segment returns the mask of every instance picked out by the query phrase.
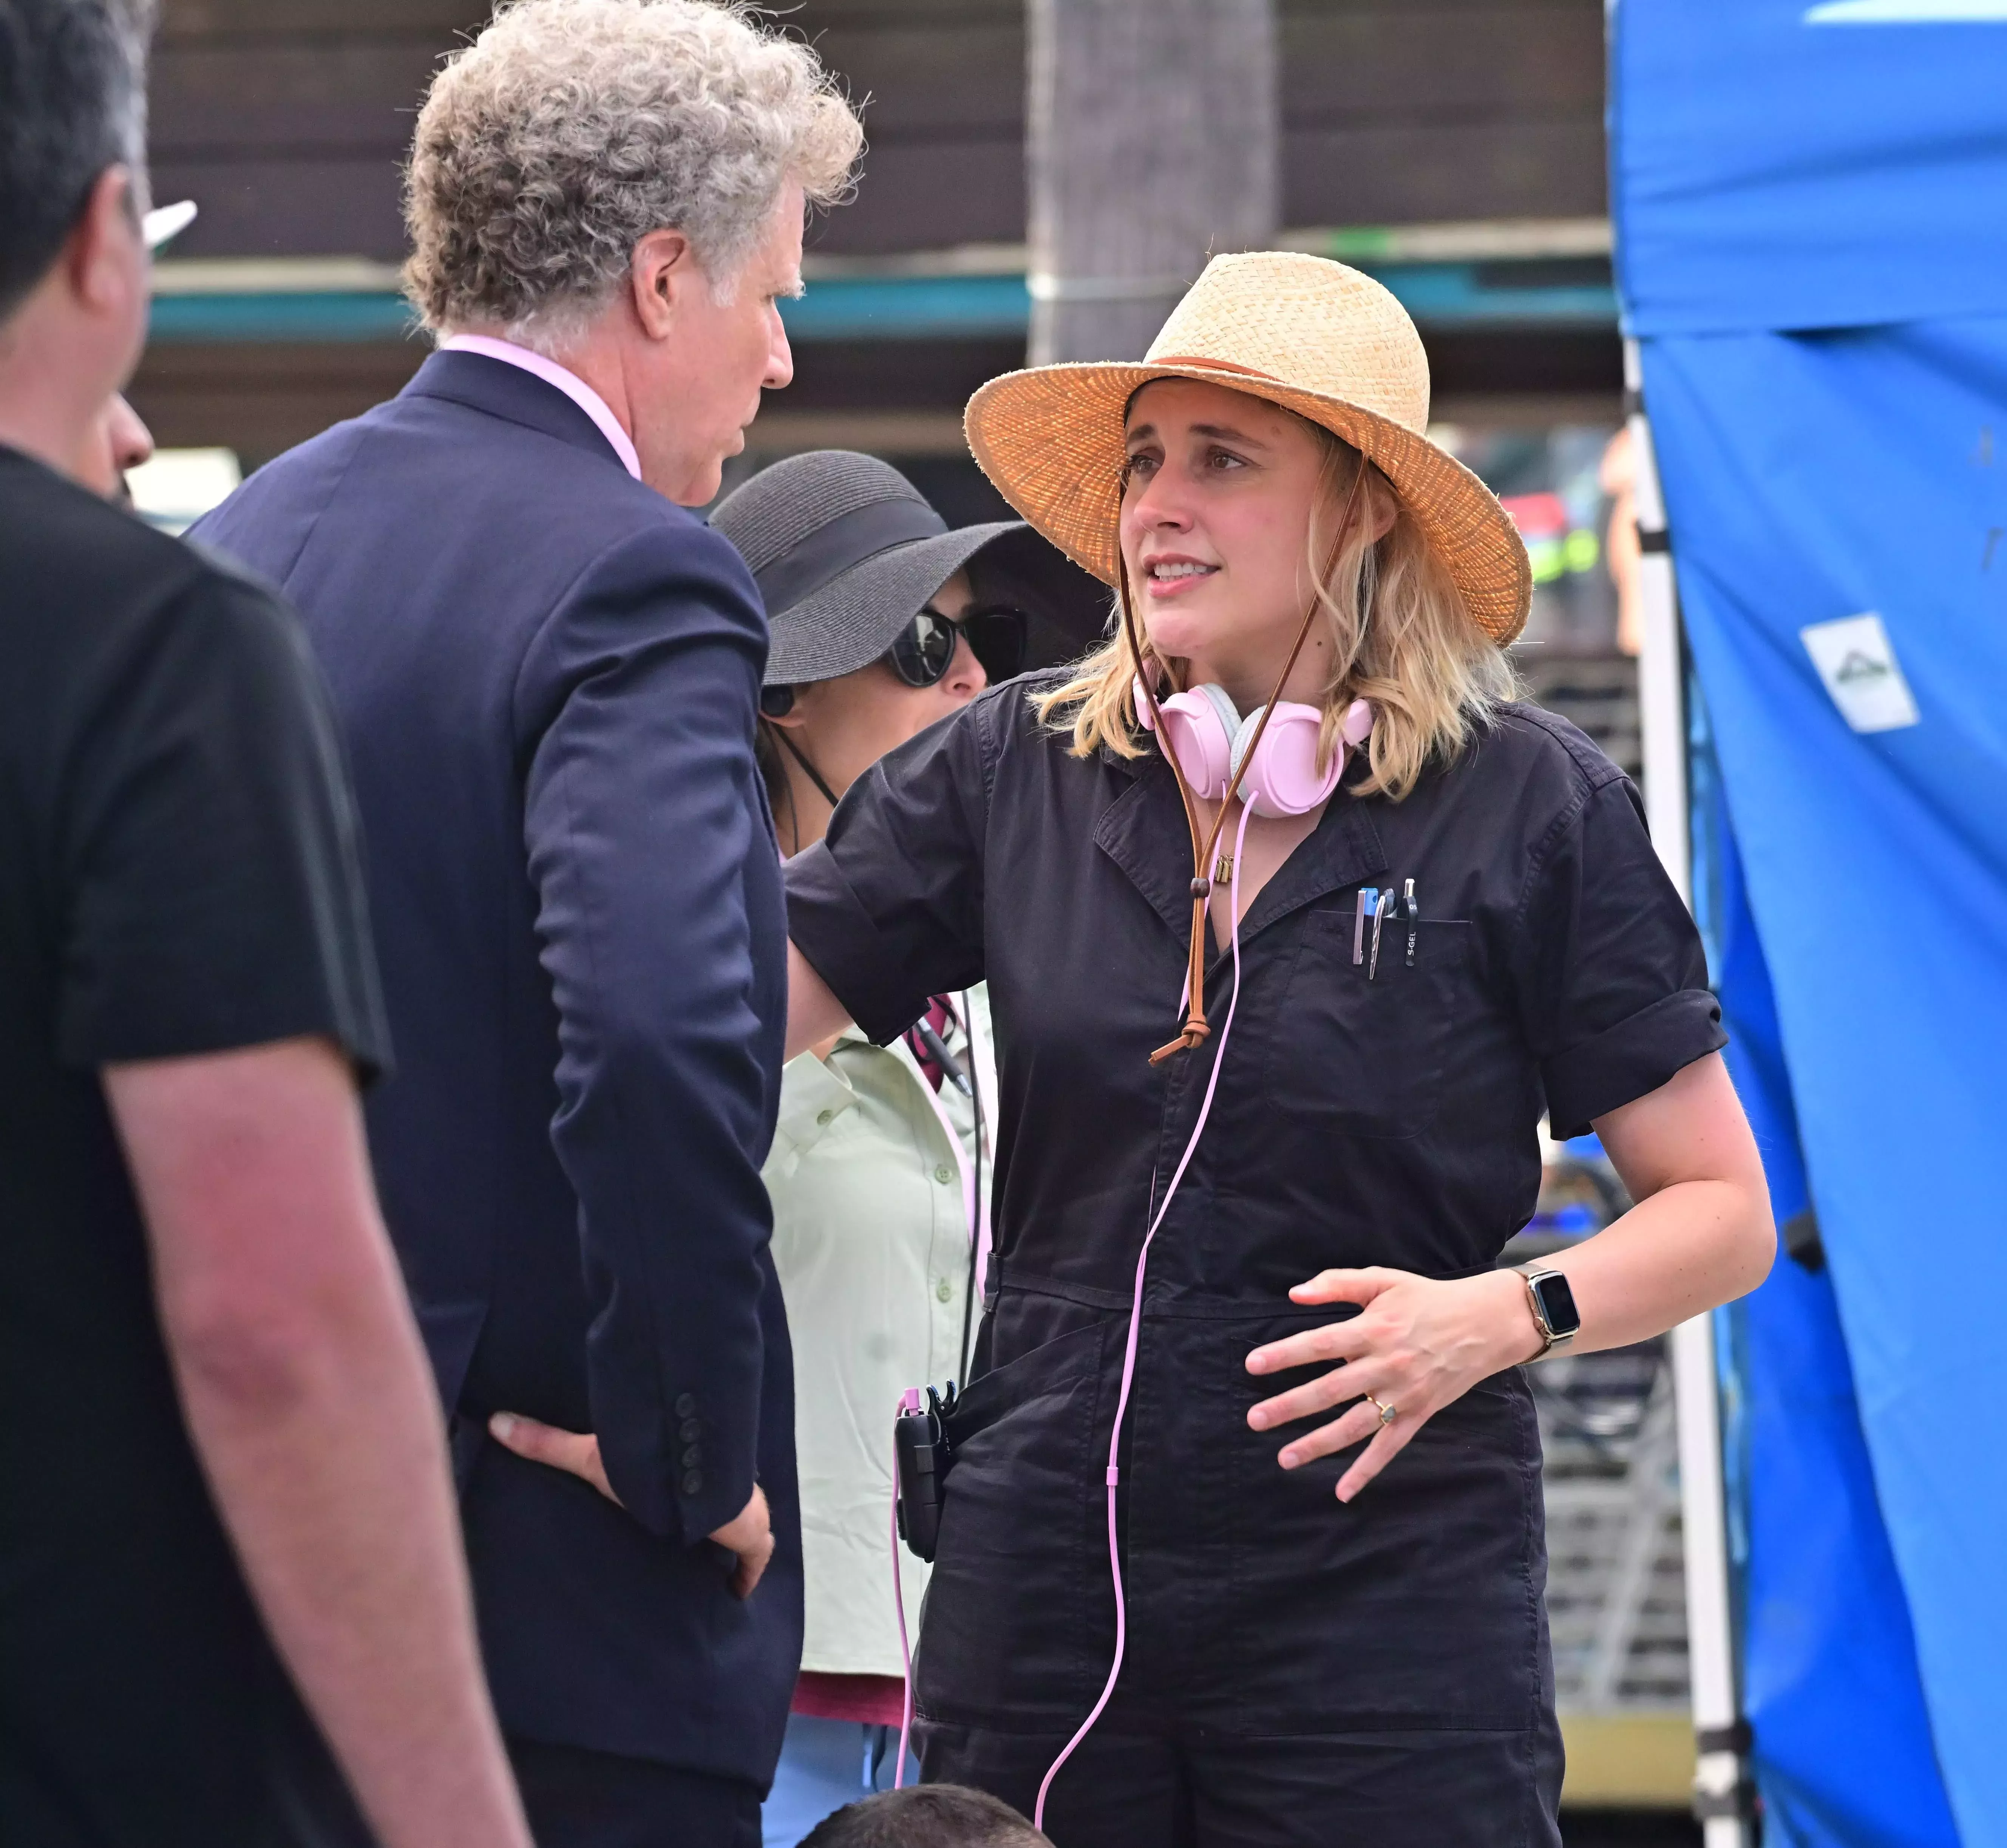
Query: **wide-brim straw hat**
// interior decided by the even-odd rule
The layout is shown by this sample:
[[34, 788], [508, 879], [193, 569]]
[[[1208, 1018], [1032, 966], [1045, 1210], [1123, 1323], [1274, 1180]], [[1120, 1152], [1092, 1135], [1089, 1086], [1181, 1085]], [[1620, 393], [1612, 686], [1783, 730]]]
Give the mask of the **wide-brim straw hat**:
[[1532, 575], [1524, 546], [1509, 516], [1480, 479], [1426, 436], [1430, 392], [1427, 358], [1413, 321], [1391, 293], [1370, 277], [1334, 261], [1294, 253], [1254, 253], [1215, 257], [1173, 310], [1141, 362], [1062, 362], [1005, 374], [982, 386], [969, 401], [965, 424], [972, 455], [1008, 503], [1066, 554], [1104, 582], [1116, 583], [1120, 565], [1118, 528], [1127, 406], [1137, 390], [1155, 379], [1190, 377], [1255, 396], [1317, 423], [1360, 451], [1384, 473], [1444, 564], [1473, 620], [1501, 647], [1518, 635], [1529, 612]]

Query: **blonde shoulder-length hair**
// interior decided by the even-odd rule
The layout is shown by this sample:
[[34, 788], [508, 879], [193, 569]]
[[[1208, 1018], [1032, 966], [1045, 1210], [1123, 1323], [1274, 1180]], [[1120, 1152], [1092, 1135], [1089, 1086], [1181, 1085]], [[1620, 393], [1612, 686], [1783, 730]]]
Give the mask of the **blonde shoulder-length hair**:
[[[1497, 706], [1518, 694], [1517, 679], [1504, 652], [1472, 620], [1440, 557], [1387, 478], [1348, 443], [1305, 419], [1323, 451], [1319, 489], [1306, 539], [1308, 574], [1332, 645], [1332, 670], [1320, 695], [1324, 716], [1319, 761], [1327, 761], [1345, 711], [1356, 698], [1372, 702], [1376, 716], [1367, 749], [1370, 775], [1355, 786], [1357, 794], [1384, 792], [1397, 801], [1409, 793], [1430, 763], [1452, 760]], [[1129, 759], [1144, 750], [1131, 684], [1139, 669], [1119, 620], [1113, 640], [1080, 659], [1068, 680], [1035, 699], [1040, 721], [1072, 738], [1071, 754], [1085, 757], [1102, 747]], [[1328, 569], [1329, 539], [1358, 467], [1369, 467], [1366, 514]], [[1143, 670], [1159, 672], [1180, 689], [1188, 685], [1187, 663], [1178, 657], [1159, 658], [1145, 638]], [[1369, 537], [1372, 501], [1394, 507], [1393, 524], [1376, 542]]]

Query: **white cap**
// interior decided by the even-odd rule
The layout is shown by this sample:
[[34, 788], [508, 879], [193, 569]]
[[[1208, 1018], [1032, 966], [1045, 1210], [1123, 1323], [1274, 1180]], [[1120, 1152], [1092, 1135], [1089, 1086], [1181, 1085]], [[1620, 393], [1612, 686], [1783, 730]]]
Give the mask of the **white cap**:
[[198, 208], [195, 201], [187, 200], [158, 207], [146, 213], [143, 221], [143, 236], [149, 252], [157, 252], [189, 226], [197, 216]]

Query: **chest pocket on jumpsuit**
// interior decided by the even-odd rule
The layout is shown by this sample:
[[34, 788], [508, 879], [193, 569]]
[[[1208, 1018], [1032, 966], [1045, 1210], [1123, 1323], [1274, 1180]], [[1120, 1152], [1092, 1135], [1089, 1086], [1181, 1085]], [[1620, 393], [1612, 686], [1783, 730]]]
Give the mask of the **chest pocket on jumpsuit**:
[[1382, 930], [1377, 976], [1371, 976], [1373, 920], [1365, 922], [1363, 960], [1354, 964], [1355, 910], [1350, 905], [1307, 910], [1266, 1058], [1265, 1101], [1282, 1122], [1360, 1138], [1398, 1140], [1420, 1135], [1435, 1125], [1460, 1004], [1470, 984], [1472, 926], [1466, 921], [1422, 918], [1416, 924], [1413, 965], [1407, 963], [1408, 920], [1390, 913]]

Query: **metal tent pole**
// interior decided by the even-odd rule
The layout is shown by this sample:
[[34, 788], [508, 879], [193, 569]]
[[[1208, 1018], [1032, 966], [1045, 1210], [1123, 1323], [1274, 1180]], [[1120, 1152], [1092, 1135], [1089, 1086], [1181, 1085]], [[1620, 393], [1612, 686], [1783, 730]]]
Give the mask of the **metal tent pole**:
[[[1705, 1848], [1754, 1848], [1755, 1838], [1746, 1759], [1750, 1741], [1740, 1708], [1728, 1569], [1717, 1371], [1712, 1316], [1702, 1314], [1675, 1327], [1670, 1337], [1677, 1409], [1692, 1710], [1696, 1733], [1695, 1813], [1702, 1819]], [[1674, 570], [1651, 433], [1643, 403], [1637, 342], [1627, 338], [1624, 348], [1628, 419], [1633, 449], [1636, 521], [1640, 542], [1643, 644], [1640, 664], [1640, 706], [1645, 801], [1654, 846], [1683, 899], [1692, 902], [1684, 666]]]

